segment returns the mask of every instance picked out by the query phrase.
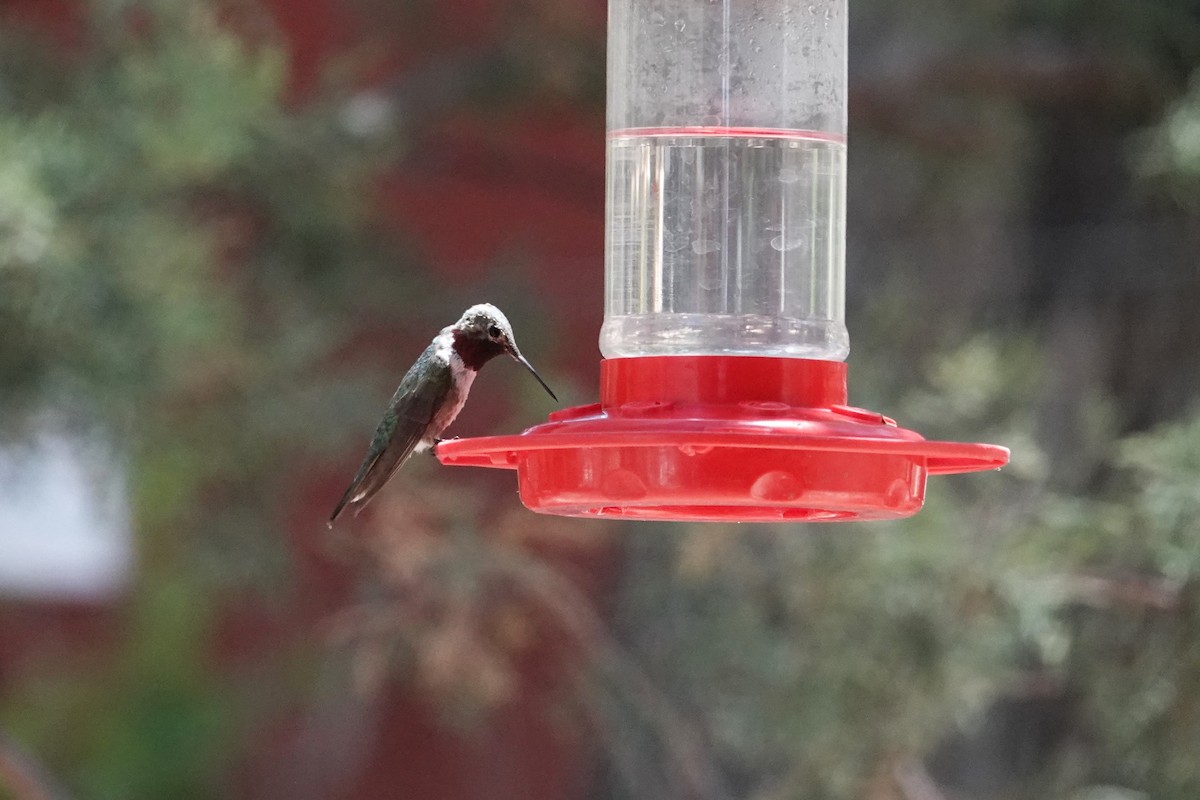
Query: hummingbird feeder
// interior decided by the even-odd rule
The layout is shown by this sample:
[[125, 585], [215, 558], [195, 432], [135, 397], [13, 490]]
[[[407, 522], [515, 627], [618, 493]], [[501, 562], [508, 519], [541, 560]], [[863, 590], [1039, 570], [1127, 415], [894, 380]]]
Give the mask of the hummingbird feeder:
[[927, 476], [998, 468], [1008, 461], [1008, 449], [994, 445], [928, 441], [883, 415], [847, 405], [846, 368], [848, 336], [844, 321], [847, 0], [609, 0], [605, 320], [601, 335], [601, 402], [554, 412], [547, 422], [517, 435], [445, 441], [436, 450], [443, 464], [517, 469], [523, 504], [539, 513], [663, 520], [806, 521], [898, 518], [916, 513], [923, 504]]

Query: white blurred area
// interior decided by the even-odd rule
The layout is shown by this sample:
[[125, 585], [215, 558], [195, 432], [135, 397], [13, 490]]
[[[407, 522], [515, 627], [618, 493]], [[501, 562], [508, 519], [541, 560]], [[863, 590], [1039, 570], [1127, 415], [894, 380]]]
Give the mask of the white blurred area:
[[133, 558], [124, 470], [111, 449], [58, 436], [42, 435], [31, 444], [0, 448], [0, 595], [38, 600], [101, 602], [124, 590], [130, 580]]

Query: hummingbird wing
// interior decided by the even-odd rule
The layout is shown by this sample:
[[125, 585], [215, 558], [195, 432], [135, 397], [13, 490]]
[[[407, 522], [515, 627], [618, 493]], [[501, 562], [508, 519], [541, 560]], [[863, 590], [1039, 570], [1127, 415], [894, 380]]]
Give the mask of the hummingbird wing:
[[451, 388], [453, 378], [449, 363], [443, 359], [434, 357], [435, 346], [431, 344], [403, 378], [374, 434], [367, 453], [355, 477], [330, 516], [330, 527], [347, 506], [354, 506], [357, 514], [410, 456], [425, 435], [437, 411], [444, 403]]

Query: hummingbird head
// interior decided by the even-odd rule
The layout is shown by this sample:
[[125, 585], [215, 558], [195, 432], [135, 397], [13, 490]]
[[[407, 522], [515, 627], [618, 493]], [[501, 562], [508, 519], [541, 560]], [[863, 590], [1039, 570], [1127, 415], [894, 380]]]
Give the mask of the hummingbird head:
[[493, 305], [484, 303], [471, 306], [452, 327], [453, 337], [453, 349], [467, 368], [477, 370], [494, 357], [506, 353], [528, 370], [556, 402], [557, 397], [519, 350], [515, 342], [510, 323], [502, 312]]

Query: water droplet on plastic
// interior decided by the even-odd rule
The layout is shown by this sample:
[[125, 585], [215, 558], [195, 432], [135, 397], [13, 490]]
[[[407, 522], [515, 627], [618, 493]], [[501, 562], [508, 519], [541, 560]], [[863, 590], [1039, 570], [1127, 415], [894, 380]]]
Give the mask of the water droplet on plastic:
[[650, 17], [650, 21], [653, 25], [660, 26], [665, 25], [666, 20], [663, 14], [658, 12], [654, 12]]
[[702, 255], [720, 251], [721, 246], [718, 241], [709, 239], [701, 240], [698, 239], [691, 242], [691, 246], [694, 252], [698, 255]]
[[775, 401], [743, 401], [738, 405], [750, 412], [758, 414], [777, 415], [784, 413], [790, 410], [790, 406], [786, 403]]
[[674, 28], [679, 32], [683, 32], [686, 27], [686, 22], [683, 20], [679, 20], [675, 22]]
[[778, 176], [778, 180], [782, 183], [788, 184], [797, 182], [800, 178], [800, 174], [798, 170], [789, 167], [785, 167], [780, 169]]
[[755, 499], [768, 502], [793, 502], [804, 493], [804, 483], [793, 474], [782, 470], [775, 470], [763, 474], [751, 485], [750, 494]]

